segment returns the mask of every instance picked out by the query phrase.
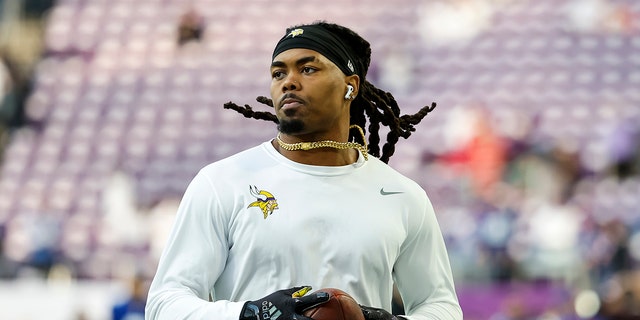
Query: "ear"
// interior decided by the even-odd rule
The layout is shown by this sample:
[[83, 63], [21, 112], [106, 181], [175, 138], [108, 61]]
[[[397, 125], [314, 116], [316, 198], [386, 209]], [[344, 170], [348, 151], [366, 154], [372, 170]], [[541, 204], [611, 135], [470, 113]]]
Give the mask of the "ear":
[[347, 85], [351, 85], [354, 89], [351, 95], [355, 98], [358, 94], [359, 91], [360, 79], [358, 75], [353, 75], [345, 77], [345, 88]]

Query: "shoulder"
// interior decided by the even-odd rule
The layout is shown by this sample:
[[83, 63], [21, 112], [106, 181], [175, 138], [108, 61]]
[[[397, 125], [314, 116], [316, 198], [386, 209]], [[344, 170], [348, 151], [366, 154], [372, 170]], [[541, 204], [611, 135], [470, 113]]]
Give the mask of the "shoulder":
[[425, 196], [425, 191], [419, 184], [409, 177], [387, 164], [374, 157], [370, 157], [366, 166], [366, 174], [371, 178], [370, 182], [376, 182], [380, 184], [388, 184], [400, 187], [418, 196], [423, 197]]
[[260, 167], [263, 167], [266, 163], [270, 162], [271, 158], [266, 152], [263, 144], [262, 144], [239, 152], [230, 156], [211, 163], [205, 166], [200, 170], [199, 174], [209, 176], [213, 175], [218, 176], [224, 176], [255, 171]]
[[199, 170], [190, 183], [189, 189], [197, 190], [197, 192], [205, 192], [207, 197], [214, 197], [219, 201], [222, 199], [234, 199], [234, 195], [245, 192], [248, 185], [255, 184], [255, 180], [265, 176], [271, 176], [273, 169], [276, 164], [272, 157], [268, 152], [263, 142], [263, 144], [247, 149], [223, 159], [216, 161], [205, 166]]

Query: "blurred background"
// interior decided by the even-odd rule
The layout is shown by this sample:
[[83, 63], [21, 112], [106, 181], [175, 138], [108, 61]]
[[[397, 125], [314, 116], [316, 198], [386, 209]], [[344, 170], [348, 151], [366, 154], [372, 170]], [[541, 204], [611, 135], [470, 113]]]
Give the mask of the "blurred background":
[[447, 242], [459, 297], [467, 319], [640, 319], [640, 0], [313, 0], [301, 1], [135, 0], [0, 0], [0, 229], [0, 319], [125, 319], [140, 319], [145, 296], [180, 197], [192, 177], [202, 166], [274, 137], [275, 125], [245, 118], [221, 106], [229, 101], [261, 108], [254, 97], [268, 94], [270, 54], [287, 26], [323, 19], [349, 26], [372, 43], [373, 57], [368, 81], [394, 94], [404, 113], [412, 113], [435, 100], [439, 106], [423, 120], [410, 140], [400, 142], [390, 164], [422, 185], [430, 195]]

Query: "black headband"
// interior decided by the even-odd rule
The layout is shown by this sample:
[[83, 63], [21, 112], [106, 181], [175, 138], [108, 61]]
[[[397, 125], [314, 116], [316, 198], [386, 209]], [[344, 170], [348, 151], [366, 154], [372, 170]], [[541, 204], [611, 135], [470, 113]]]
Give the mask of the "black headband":
[[301, 48], [313, 50], [321, 54], [331, 61], [342, 70], [345, 75], [350, 75], [357, 74], [354, 64], [349, 51], [342, 40], [326, 29], [318, 25], [309, 25], [300, 27], [292, 30], [281, 39], [276, 46], [272, 55], [272, 60], [279, 54], [287, 50], [297, 48]]

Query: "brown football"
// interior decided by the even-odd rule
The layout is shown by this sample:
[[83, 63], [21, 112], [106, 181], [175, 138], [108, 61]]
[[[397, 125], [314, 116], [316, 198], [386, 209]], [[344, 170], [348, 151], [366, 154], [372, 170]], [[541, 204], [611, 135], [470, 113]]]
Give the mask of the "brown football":
[[364, 317], [360, 307], [356, 301], [348, 294], [340, 289], [332, 288], [324, 288], [316, 291], [317, 292], [327, 292], [329, 295], [329, 300], [325, 303], [313, 308], [304, 311], [304, 315], [315, 320], [364, 320]]

